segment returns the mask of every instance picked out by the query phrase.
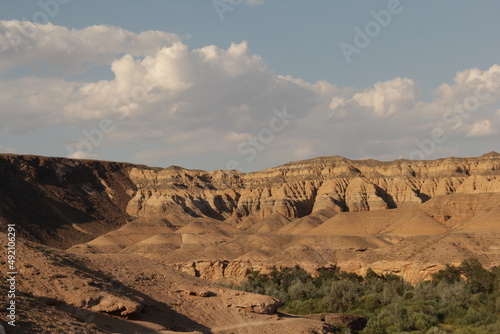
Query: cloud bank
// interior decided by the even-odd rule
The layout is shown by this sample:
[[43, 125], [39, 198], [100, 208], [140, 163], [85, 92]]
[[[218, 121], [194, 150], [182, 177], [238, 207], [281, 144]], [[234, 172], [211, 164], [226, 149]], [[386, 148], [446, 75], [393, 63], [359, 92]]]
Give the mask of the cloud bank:
[[[494, 65], [487, 69], [468, 69], [457, 72], [452, 84], [443, 84], [432, 91], [426, 91], [410, 78], [398, 78], [376, 83], [371, 87], [341, 87], [325, 81], [310, 83], [297, 78], [279, 75], [243, 41], [224, 48], [210, 45], [197, 49], [189, 49], [180, 36], [167, 32], [147, 31], [136, 34], [118, 27], [96, 26], [75, 30], [49, 24], [40, 26], [18, 21], [0, 21], [0, 73], [9, 73], [0, 80], [0, 136], [33, 135], [37, 130], [50, 128], [61, 133], [57, 140], [62, 155], [132, 161], [156, 165], [174, 164], [208, 169], [227, 168], [229, 162], [237, 162], [237, 169], [252, 170], [269, 167], [292, 160], [335, 154], [356, 158], [386, 159], [420, 157], [431, 158], [452, 154], [480, 154], [497, 146], [500, 127], [499, 101], [500, 97], [500, 65]], [[114, 78], [82, 81], [71, 80], [71, 76], [103, 65], [112, 71]], [[12, 40], [13, 36], [22, 36], [26, 30], [37, 31], [16, 44]], [[102, 121], [111, 122], [104, 131], [99, 128]], [[40, 67], [45, 69], [43, 76], [35, 73]], [[288, 124], [281, 119], [286, 114], [290, 116]], [[31, 70], [31, 75], [13, 75]], [[86, 140], [92, 145], [81, 145]]]

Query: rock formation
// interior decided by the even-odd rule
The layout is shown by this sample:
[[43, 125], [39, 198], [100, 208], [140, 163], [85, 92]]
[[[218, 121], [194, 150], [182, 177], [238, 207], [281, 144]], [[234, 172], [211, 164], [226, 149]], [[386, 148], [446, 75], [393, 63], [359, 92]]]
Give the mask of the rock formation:
[[[70, 327], [82, 333], [104, 333], [106, 326], [126, 331], [247, 333], [249, 328], [256, 333], [274, 333], [277, 329], [291, 333], [328, 333], [334, 330], [331, 323], [356, 321], [348, 316], [327, 319], [281, 318], [275, 313], [281, 302], [270, 297], [238, 292], [204, 281], [199, 278], [224, 282], [242, 281], [253, 271], [269, 272], [275, 268], [299, 266], [312, 273], [334, 266], [363, 275], [369, 267], [378, 273], [395, 273], [412, 282], [427, 278], [446, 264], [458, 264], [466, 258], [477, 257], [486, 267], [500, 265], [500, 155], [493, 152], [477, 158], [452, 158], [429, 161], [400, 160], [389, 162], [370, 160], [355, 161], [339, 157], [324, 157], [291, 163], [261, 171], [247, 174], [236, 171], [213, 171], [189, 170], [174, 166], [163, 169], [124, 163], [0, 154], [0, 225], [5, 232], [8, 224], [14, 224], [19, 241], [19, 273], [22, 277], [23, 301], [37, 315], [51, 314], [62, 319], [81, 319]], [[36, 333], [34, 325], [25, 322], [25, 327]], [[94, 327], [88, 325], [90, 316]]]
[[182, 210], [194, 216], [205, 216], [222, 220], [231, 217], [243, 218], [252, 215], [264, 218], [276, 213], [291, 218], [303, 217], [323, 208], [333, 208], [336, 212], [349, 211], [369, 211], [418, 205], [436, 196], [457, 193], [471, 194], [500, 191], [500, 155], [491, 153], [478, 158], [452, 158], [429, 161], [417, 161], [399, 160], [391, 162], [383, 162], [370, 160], [354, 161], [339, 157], [325, 157], [292, 163], [258, 172], [245, 174], [234, 171], [218, 171], [208, 172], [171, 167], [161, 170], [145, 170], [141, 168], [133, 168], [129, 175], [137, 188], [137, 192], [127, 206], [127, 213], [133, 216], [164, 213], [176, 209]]
[[493, 152], [476, 158], [451, 158], [428, 161], [399, 160], [388, 162], [369, 160], [356, 161], [336, 156], [306, 160], [247, 174], [236, 171], [213, 171], [189, 170], [173, 166], [164, 169], [123, 163], [8, 155], [0, 155], [0, 223], [17, 222], [21, 235], [31, 240], [62, 248], [72, 247], [70, 252], [83, 254], [102, 253], [136, 254], [160, 261], [195, 276], [217, 280], [241, 280], [253, 270], [269, 271], [274, 266], [300, 265], [313, 271], [324, 266], [339, 265], [343, 268], [361, 273], [369, 266], [382, 272], [398, 273], [411, 280], [424, 279], [447, 263], [455, 263], [475, 255], [487, 266], [500, 264], [500, 250], [495, 244], [495, 237], [500, 231], [498, 208], [500, 204], [500, 154]]

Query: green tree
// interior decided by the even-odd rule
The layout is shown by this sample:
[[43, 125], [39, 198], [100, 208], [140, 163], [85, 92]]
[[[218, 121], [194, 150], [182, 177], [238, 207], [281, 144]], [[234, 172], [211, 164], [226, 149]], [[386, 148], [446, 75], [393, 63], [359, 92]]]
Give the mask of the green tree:
[[490, 293], [493, 291], [495, 284], [495, 275], [484, 268], [481, 264], [478, 259], [473, 258], [473, 259], [464, 260], [461, 264], [459, 268], [462, 273], [466, 276], [468, 285], [469, 285], [473, 293], [485, 292]]
[[432, 274], [432, 280], [436, 282], [440, 282], [443, 281], [447, 283], [451, 284], [455, 282], [459, 282], [461, 279], [461, 269], [453, 265], [446, 265], [446, 268], [438, 271], [437, 273]]

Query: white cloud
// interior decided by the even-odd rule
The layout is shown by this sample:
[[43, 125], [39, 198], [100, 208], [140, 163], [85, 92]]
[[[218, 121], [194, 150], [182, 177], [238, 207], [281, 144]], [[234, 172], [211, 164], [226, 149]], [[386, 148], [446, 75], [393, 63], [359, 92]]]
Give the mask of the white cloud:
[[398, 112], [406, 112], [410, 110], [414, 107], [418, 94], [415, 83], [411, 79], [405, 78], [396, 78], [389, 81], [375, 83], [374, 87], [354, 95], [352, 101], [357, 103], [360, 106], [368, 108], [376, 117], [385, 117], [390, 116]]
[[49, 23], [45, 25], [39, 25], [26, 21], [11, 20], [13, 21], [0, 21], [0, 73], [18, 67], [27, 67], [37, 71], [42, 67], [52, 72], [68, 74], [73, 73], [79, 73], [93, 66], [109, 64], [118, 55], [125, 53], [134, 56], [141, 56], [153, 54], [164, 46], [169, 46], [176, 42], [180, 41], [180, 37], [174, 34], [160, 31], [147, 31], [137, 34], [118, 27], [99, 25], [92, 26], [82, 29], [71, 30], [67, 28]]
[[332, 110], [334, 110], [340, 106], [344, 105], [346, 103], [346, 99], [337, 96], [333, 98], [329, 106]]
[[16, 153], [16, 149], [7, 147], [0, 145], [0, 153]]
[[80, 151], [77, 151], [68, 156], [68, 158], [75, 159], [88, 159], [95, 160], [100, 159], [100, 156], [96, 154], [88, 154], [84, 152]]
[[494, 113], [500, 101], [500, 66], [495, 64], [485, 71], [475, 68], [457, 72], [453, 84], [443, 84], [434, 91], [435, 97], [432, 101], [419, 103], [417, 107], [418, 112], [422, 115], [422, 119], [419, 123], [429, 131], [437, 127], [444, 129], [449, 138], [470, 138], [488, 134], [500, 125], [500, 116]]
[[[118, 159], [158, 165], [179, 164], [187, 167], [224, 168], [229, 160], [237, 160], [243, 169], [249, 170], [267, 167], [292, 160], [322, 155], [338, 155], [391, 159], [408, 156], [415, 148], [415, 140], [429, 139], [434, 128], [441, 127], [448, 137], [447, 142], [437, 145], [434, 155], [452, 152], [465, 140], [491, 133], [500, 128], [500, 113], [494, 105], [499, 102], [500, 66], [496, 65], [486, 70], [471, 69], [457, 73], [454, 83], [440, 85], [429, 102], [422, 99], [417, 83], [408, 78], [398, 78], [376, 83], [370, 88], [340, 87], [324, 81], [310, 83], [301, 79], [277, 74], [257, 55], [252, 53], [246, 42], [232, 44], [226, 49], [211, 45], [191, 50], [176, 35], [164, 32], [147, 32], [135, 34], [117, 27], [97, 26], [76, 30], [50, 25], [38, 27], [40, 40], [34, 39], [14, 58], [8, 51], [0, 52], [0, 72], [20, 67], [36, 67], [39, 63], [72, 68], [47, 78], [34, 76], [0, 80], [0, 134], [22, 134], [48, 128], [61, 133], [57, 139], [63, 148], [78, 142], [82, 130], [96, 129], [101, 119], [108, 118], [113, 122], [114, 130], [106, 134], [102, 144], [88, 152], [77, 151], [73, 157], [97, 158], [97, 153], [109, 160], [102, 152], [119, 152]], [[249, 155], [238, 153], [238, 146], [271, 126], [274, 108], [281, 110], [285, 107], [294, 117], [282, 130], [273, 132], [273, 140], [255, 147], [256, 159], [249, 161]], [[489, 85], [491, 93], [478, 101], [478, 106], [456, 127], [443, 121], [443, 116], [472, 96], [479, 85]], [[91, 82], [69, 81], [64, 75], [104, 64], [114, 73], [114, 79]], [[0, 21], [0, 39], [17, 32], [23, 23], [16, 21]], [[109, 38], [112, 47], [103, 42]]]
[[447, 84], [442, 84], [436, 91], [437, 98], [435, 103], [441, 105], [448, 106], [458, 104], [470, 103], [477, 99], [478, 107], [488, 104], [497, 99], [500, 95], [500, 65], [495, 64], [488, 69], [483, 71], [476, 68], [461, 71], [456, 74], [453, 85]]
[[491, 122], [488, 120], [482, 120], [484, 121], [477, 122], [473, 124], [471, 128], [467, 133], [466, 137], [477, 137], [484, 136], [496, 133], [497, 132], [493, 130], [491, 126]]
[[302, 160], [309, 158], [314, 158], [315, 156], [314, 151], [308, 147], [301, 147], [292, 152], [292, 157], [293, 159]]

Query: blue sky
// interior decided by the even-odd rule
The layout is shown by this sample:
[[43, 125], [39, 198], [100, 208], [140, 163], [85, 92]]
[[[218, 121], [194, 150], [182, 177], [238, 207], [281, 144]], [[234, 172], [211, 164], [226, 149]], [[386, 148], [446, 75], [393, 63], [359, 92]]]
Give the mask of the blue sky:
[[[319, 1], [237, 0], [230, 2], [214, 1], [71, 1], [41, 0], [47, 10], [35, 2], [9, 2], [2, 4], [0, 35], [3, 47], [0, 57], [0, 101], [5, 107], [0, 114], [0, 151], [127, 161], [162, 166], [175, 165], [209, 170], [231, 168], [250, 171], [321, 155], [340, 155], [358, 159], [435, 158], [449, 156], [479, 155], [498, 148], [500, 124], [498, 77], [500, 50], [500, 3], [493, 1]], [[147, 95], [114, 110], [110, 105], [141, 86], [148, 75], [157, 75], [155, 84], [147, 87]], [[355, 47], [356, 27], [366, 34], [369, 25], [375, 28], [366, 47], [358, 47], [348, 63], [340, 47], [343, 42]], [[23, 20], [37, 21], [50, 16], [50, 26], [35, 26], [39, 33], [23, 37]], [[390, 13], [390, 21], [384, 26], [375, 19], [373, 13]], [[22, 36], [17, 52], [12, 51], [12, 36]], [[110, 119], [112, 131], [105, 132], [99, 125]], [[226, 10], [220, 19], [214, 4]], [[110, 48], [98, 47], [114, 41]], [[393, 14], [389, 10], [390, 5], [398, 9]], [[457, 104], [467, 109], [460, 113]], [[147, 31], [160, 31], [155, 36]]]

